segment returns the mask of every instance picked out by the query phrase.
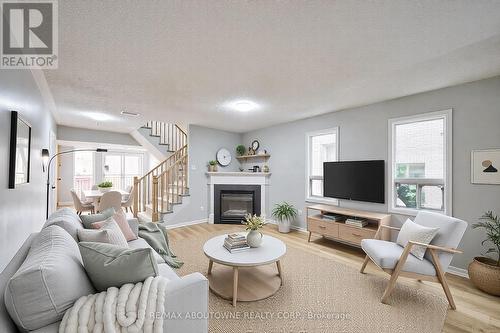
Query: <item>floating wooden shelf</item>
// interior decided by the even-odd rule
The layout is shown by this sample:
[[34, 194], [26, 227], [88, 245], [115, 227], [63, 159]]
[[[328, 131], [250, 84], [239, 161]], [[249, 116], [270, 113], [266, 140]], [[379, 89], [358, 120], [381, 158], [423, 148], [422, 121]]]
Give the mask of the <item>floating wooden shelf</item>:
[[240, 160], [241, 159], [245, 159], [260, 158], [269, 158], [270, 156], [270, 154], [256, 154], [254, 155], [246, 155], [236, 156], [236, 158]]

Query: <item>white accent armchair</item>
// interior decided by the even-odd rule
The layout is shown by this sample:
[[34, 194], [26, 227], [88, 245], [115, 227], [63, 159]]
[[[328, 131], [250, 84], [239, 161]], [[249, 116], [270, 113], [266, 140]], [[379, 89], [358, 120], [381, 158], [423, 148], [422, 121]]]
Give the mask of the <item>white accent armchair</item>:
[[[382, 297], [381, 302], [387, 305], [388, 299], [396, 284], [397, 278], [400, 276], [426, 281], [439, 282], [442, 286], [451, 308], [455, 311], [456, 307], [445, 277], [445, 273], [455, 253], [463, 253], [456, 249], [460, 242], [464, 234], [467, 227], [467, 222], [455, 218], [436, 213], [421, 211], [416, 217], [414, 222], [423, 226], [430, 227], [439, 228], [439, 231], [430, 244], [424, 244], [413, 241], [409, 241], [404, 248], [393, 242], [380, 240], [380, 235], [387, 230], [401, 230], [399, 228], [381, 225], [375, 236], [375, 239], [362, 239], [361, 246], [367, 255], [361, 268], [362, 274], [369, 260], [373, 261], [377, 266], [386, 272], [391, 275], [388, 285]], [[415, 245], [421, 245], [427, 247], [427, 250], [423, 260], [419, 260], [410, 253], [411, 248]]]

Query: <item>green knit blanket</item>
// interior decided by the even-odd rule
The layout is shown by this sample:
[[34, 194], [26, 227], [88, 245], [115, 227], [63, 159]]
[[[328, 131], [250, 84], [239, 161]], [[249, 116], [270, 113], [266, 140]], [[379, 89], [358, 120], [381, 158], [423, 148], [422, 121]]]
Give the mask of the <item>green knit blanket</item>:
[[172, 251], [169, 246], [169, 242], [167, 233], [167, 229], [160, 223], [149, 222], [145, 223], [139, 223], [139, 231], [138, 235], [146, 241], [165, 261], [170, 267], [176, 268], [180, 268], [183, 264]]

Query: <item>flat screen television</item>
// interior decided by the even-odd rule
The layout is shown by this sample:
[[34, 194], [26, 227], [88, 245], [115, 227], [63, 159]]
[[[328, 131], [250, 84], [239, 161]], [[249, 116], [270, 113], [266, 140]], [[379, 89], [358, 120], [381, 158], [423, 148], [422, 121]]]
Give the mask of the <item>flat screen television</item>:
[[368, 160], [366, 161], [353, 161], [331, 162], [325, 162], [323, 166], [324, 170], [324, 196], [333, 198], [360, 201], [378, 203], [385, 203], [385, 164], [384, 160]]

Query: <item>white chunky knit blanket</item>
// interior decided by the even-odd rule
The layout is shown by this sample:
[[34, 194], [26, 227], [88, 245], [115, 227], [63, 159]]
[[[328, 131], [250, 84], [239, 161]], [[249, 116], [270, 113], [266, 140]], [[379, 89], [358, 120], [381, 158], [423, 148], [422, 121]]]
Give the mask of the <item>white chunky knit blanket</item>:
[[163, 333], [163, 319], [166, 285], [169, 280], [162, 277], [149, 277], [143, 282], [135, 284], [126, 284], [119, 288], [112, 287], [103, 292], [82, 297], [76, 301], [72, 308], [67, 310], [59, 327], [59, 333], [128, 333], [132, 332], [157, 333]]

